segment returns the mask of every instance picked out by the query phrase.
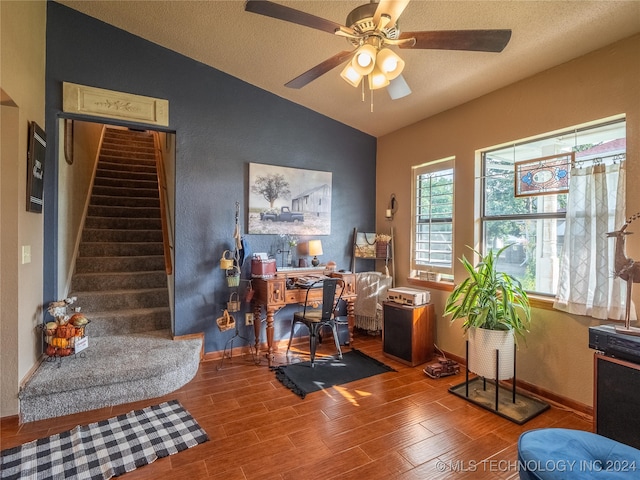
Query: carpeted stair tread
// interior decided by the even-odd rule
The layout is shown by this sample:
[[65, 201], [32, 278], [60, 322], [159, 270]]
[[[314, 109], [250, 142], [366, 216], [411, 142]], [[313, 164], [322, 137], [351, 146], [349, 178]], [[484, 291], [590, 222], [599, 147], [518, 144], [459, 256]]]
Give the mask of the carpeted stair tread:
[[98, 171], [108, 171], [124, 173], [148, 173], [155, 174], [156, 170], [156, 166], [155, 163], [151, 164], [147, 164], [141, 162], [137, 164], [129, 163], [125, 163], [111, 162], [103, 160], [98, 163]]
[[79, 252], [79, 257], [98, 257], [141, 256], [155, 256], [164, 254], [162, 242], [152, 242], [154, 241], [139, 242], [89, 241], [84, 241], [80, 243]]
[[169, 304], [166, 286], [162, 288], [125, 289], [98, 291], [75, 291], [70, 294], [78, 298], [78, 303], [86, 312], [101, 311], [111, 309], [115, 310], [151, 307], [168, 307]]
[[160, 218], [128, 218], [106, 217], [86, 217], [85, 223], [85, 227], [90, 228], [115, 229], [123, 229], [144, 230], [161, 229], [162, 226]]
[[27, 422], [84, 411], [161, 396], [176, 390], [191, 380], [197, 371], [200, 360], [202, 339], [172, 340], [169, 330], [129, 335], [89, 338], [89, 347], [78, 355], [43, 362], [19, 393], [23, 421]]
[[99, 164], [96, 174], [102, 178], [119, 179], [139, 180], [152, 182], [157, 183], [157, 178], [154, 172], [142, 172], [136, 171], [136, 172], [124, 170], [125, 171], [119, 170], [108, 169], [102, 168]]
[[108, 289], [117, 289], [166, 288], [167, 284], [167, 280], [166, 273], [162, 270], [154, 271], [132, 272], [101, 272], [77, 274], [73, 276], [72, 283], [72, 289], [75, 291], [98, 291]]
[[96, 257], [78, 257], [76, 261], [76, 273], [111, 272], [122, 272], [126, 271], [135, 272], [154, 270], [164, 270], [165, 266], [164, 255], [149, 255], [147, 256], [140, 256]]
[[156, 163], [155, 159], [135, 159], [135, 162], [131, 162], [131, 160], [121, 156], [101, 155], [99, 157], [98, 163], [101, 164], [105, 162], [111, 164], [117, 165], [121, 165], [125, 167], [128, 165], [151, 167], [155, 168]]
[[90, 205], [95, 206], [118, 206], [141, 207], [159, 207], [159, 197], [134, 197], [124, 196], [102, 195], [92, 195], [90, 201]]
[[89, 205], [88, 210], [88, 215], [91, 217], [101, 217], [110, 218], [114, 217], [131, 219], [134, 218], [138, 218], [159, 217], [160, 213], [160, 207], [136, 206], [113, 206]]
[[94, 184], [93, 193], [95, 195], [113, 196], [115, 197], [119, 196], [130, 197], [151, 197], [158, 198], [159, 193], [157, 188], [147, 188], [143, 189], [139, 188], [127, 188], [119, 186], [99, 186]]
[[162, 242], [162, 231], [158, 229], [111, 229], [89, 228], [84, 228], [82, 235], [82, 242], [141, 242], [145, 241], [156, 242]]
[[142, 180], [130, 179], [114, 178], [96, 177], [94, 181], [94, 185], [100, 186], [123, 187], [132, 188], [136, 188], [153, 189], [154, 187], [157, 189], [157, 181]]
[[169, 307], [146, 307], [148, 308], [129, 309], [102, 311], [95, 311], [91, 313], [91, 322], [87, 328], [88, 335], [94, 337], [118, 335], [123, 335], [158, 330], [169, 329], [171, 325], [171, 312]]

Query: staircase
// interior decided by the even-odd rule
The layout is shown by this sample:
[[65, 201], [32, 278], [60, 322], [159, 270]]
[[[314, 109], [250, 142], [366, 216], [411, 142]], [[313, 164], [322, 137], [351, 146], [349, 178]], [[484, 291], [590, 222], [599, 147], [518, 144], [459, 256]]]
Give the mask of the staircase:
[[173, 341], [171, 331], [171, 315], [164, 257], [162, 227], [153, 135], [147, 132], [106, 128], [103, 140], [69, 296], [77, 296], [76, 303], [91, 322], [86, 329], [90, 348], [75, 356], [43, 362], [19, 394], [21, 419], [25, 422], [47, 418], [160, 396], [177, 389], [192, 379], [198, 368], [202, 347], [201, 339]]

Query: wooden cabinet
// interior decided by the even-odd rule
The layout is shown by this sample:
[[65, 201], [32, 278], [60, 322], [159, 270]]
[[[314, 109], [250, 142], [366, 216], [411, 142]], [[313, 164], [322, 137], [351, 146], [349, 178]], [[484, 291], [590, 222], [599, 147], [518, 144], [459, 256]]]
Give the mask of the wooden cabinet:
[[384, 312], [383, 335], [383, 351], [384, 355], [406, 364], [413, 366], [426, 362], [434, 356], [435, 328], [435, 321], [434, 306], [430, 304], [419, 306], [407, 306], [391, 302], [384, 302], [383, 306]]

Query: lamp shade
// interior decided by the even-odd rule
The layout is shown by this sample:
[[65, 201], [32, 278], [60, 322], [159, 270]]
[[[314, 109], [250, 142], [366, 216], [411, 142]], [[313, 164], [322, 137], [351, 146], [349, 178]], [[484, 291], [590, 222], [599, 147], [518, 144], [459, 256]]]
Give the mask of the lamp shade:
[[365, 44], [359, 48], [353, 58], [351, 63], [354, 69], [359, 73], [364, 76], [369, 74], [374, 68], [376, 61], [377, 50], [373, 46], [369, 44]]
[[406, 63], [394, 52], [388, 48], [383, 48], [378, 54], [376, 60], [376, 64], [386, 76], [388, 80], [392, 80], [400, 75]]
[[308, 251], [310, 256], [313, 256], [322, 255], [323, 253], [322, 247], [321, 240], [310, 240], [308, 243]]
[[368, 77], [369, 83], [369, 88], [372, 90], [380, 89], [389, 85], [389, 81], [385, 74], [382, 71], [377, 64], [374, 69]]
[[355, 69], [351, 63], [348, 63], [341, 73], [341, 77], [351, 85], [354, 87], [357, 87], [362, 79], [363, 75], [362, 75]]

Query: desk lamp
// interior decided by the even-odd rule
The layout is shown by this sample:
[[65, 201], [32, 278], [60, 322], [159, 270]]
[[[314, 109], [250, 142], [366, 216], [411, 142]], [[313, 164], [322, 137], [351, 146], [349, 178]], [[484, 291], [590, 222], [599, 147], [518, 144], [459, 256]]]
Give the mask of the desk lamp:
[[322, 245], [320, 240], [310, 240], [308, 243], [308, 252], [310, 256], [313, 256], [312, 262], [311, 262], [314, 267], [318, 266], [320, 262], [317, 256], [319, 255], [323, 255]]

